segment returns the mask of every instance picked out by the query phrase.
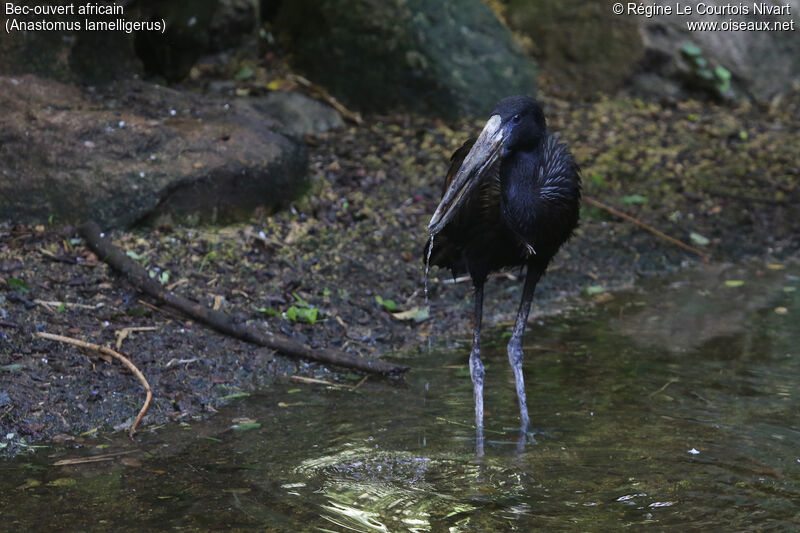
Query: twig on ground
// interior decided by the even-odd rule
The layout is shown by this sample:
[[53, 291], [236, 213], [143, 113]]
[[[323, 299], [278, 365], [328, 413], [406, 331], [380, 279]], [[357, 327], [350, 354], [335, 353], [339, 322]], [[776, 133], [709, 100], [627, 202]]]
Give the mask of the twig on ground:
[[663, 391], [670, 385], [679, 381], [679, 379], [673, 377], [668, 380], [664, 385], [655, 391], [651, 392], [648, 396], [648, 398], [652, 397], [659, 393]]
[[99, 226], [91, 220], [80, 227], [80, 231], [89, 246], [99, 258], [124, 275], [141, 291], [157, 299], [218, 331], [245, 341], [272, 349], [289, 356], [312, 360], [367, 372], [386, 374], [400, 374], [408, 370], [407, 366], [392, 364], [381, 360], [364, 358], [333, 349], [316, 349], [279, 334], [264, 333], [244, 324], [234, 322], [227, 314], [196, 303], [166, 290], [158, 281], [150, 278], [144, 267], [130, 258], [101, 234]]
[[133, 332], [142, 331], [154, 331], [158, 328], [154, 327], [127, 327], [115, 332], [116, 342], [116, 349], [119, 350], [123, 341]]
[[345, 389], [350, 389], [351, 387], [347, 385], [343, 384], [336, 383], [324, 380], [302, 376], [295, 375], [290, 378], [291, 381], [299, 383], [312, 384], [323, 385], [336, 388]]
[[53, 466], [62, 466], [82, 464], [106, 461], [112, 460], [119, 456], [126, 455], [137, 452], [139, 450], [130, 450], [126, 451], [86, 457], [67, 459], [60, 460], [53, 463]]
[[702, 261], [706, 263], [710, 262], [710, 255], [679, 240], [669, 236], [653, 227], [631, 216], [601, 202], [591, 197], [583, 196], [583, 201], [591, 205], [632, 223], [648, 231], [665, 240], [697, 255], [701, 257]]
[[108, 355], [117, 359], [131, 371], [138, 379], [146, 391], [146, 398], [144, 403], [132, 425], [128, 434], [132, 438], [135, 433], [136, 429], [149, 407], [152, 397], [152, 391], [149, 384], [144, 376], [139, 370], [131, 361], [121, 354], [109, 348], [69, 337], [43, 332], [39, 332], [36, 336], [46, 339], [69, 344]]
[[153, 310], [158, 312], [176, 319], [180, 320], [182, 317], [176, 313], [166, 309], [163, 309], [150, 303], [140, 299], [136, 300], [141, 304]]
[[302, 76], [294, 74], [289, 74], [287, 78], [292, 81], [309, 89], [323, 99], [332, 107], [341, 113], [344, 118], [353, 122], [359, 125], [363, 124], [363, 120], [359, 113], [354, 112], [348, 109], [322, 87], [314, 83]]
[[101, 303], [93, 305], [74, 303], [59, 301], [47, 301], [39, 299], [35, 299], [33, 302], [41, 306], [51, 310], [57, 309], [61, 307], [66, 308], [75, 308], [91, 310], [95, 310], [101, 308], [105, 304]]

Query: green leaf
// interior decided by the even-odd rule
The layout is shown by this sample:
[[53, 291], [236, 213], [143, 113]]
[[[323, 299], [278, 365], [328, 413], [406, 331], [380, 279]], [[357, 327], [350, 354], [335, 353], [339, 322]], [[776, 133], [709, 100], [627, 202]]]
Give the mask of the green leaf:
[[5, 366], [0, 366], [0, 370], [9, 372], [13, 372], [21, 370], [23, 368], [21, 364], [15, 363], [11, 363], [13, 364], [3, 365]]
[[723, 81], [729, 81], [731, 78], [731, 73], [724, 67], [719, 65], [713, 70], [717, 78]]
[[235, 78], [238, 81], [243, 81], [253, 77], [255, 74], [255, 70], [249, 66], [245, 66], [236, 73]]
[[56, 312], [63, 312], [67, 307], [66, 302], [61, 302], [59, 306], [56, 308]]
[[282, 314], [277, 310], [273, 308], [266, 307], [262, 307], [257, 309], [256, 308], [256, 312], [266, 314], [270, 316], [276, 316]]
[[169, 282], [170, 276], [170, 272], [169, 270], [165, 270], [159, 275], [158, 279], [161, 284], [165, 284]]
[[261, 428], [261, 423], [255, 422], [247, 422], [243, 423], [232, 425], [233, 430], [241, 431], [245, 431], [257, 429]]
[[142, 259], [142, 256], [132, 250], [126, 250], [126, 255], [132, 259], [138, 261]]
[[702, 53], [701, 49], [695, 45], [691, 43], [685, 43], [681, 48], [681, 53], [686, 56], [691, 58], [692, 57], [700, 56]]
[[417, 323], [427, 320], [430, 316], [429, 307], [418, 307], [418, 306], [406, 311], [392, 313], [392, 317], [399, 320], [403, 321], [407, 320], [412, 321], [412, 320]]
[[223, 396], [219, 399], [223, 400], [227, 400], [243, 398], [249, 397], [251, 395], [248, 393], [241, 392], [239, 393], [234, 393], [224, 396]]
[[375, 301], [380, 305], [386, 310], [390, 312], [395, 312], [399, 311], [399, 307], [397, 305], [393, 300], [389, 299], [384, 299], [380, 296], [375, 296]]
[[22, 279], [10, 277], [7, 281], [8, 287], [12, 289], [22, 293], [26, 293], [30, 291], [29, 285]]
[[733, 288], [740, 287], [744, 285], [746, 281], [742, 280], [726, 280], [725, 282], [725, 286]]
[[318, 318], [319, 308], [312, 308], [292, 306], [285, 311], [286, 318], [293, 322], [305, 322], [314, 325]]
[[695, 232], [690, 232], [690, 239], [692, 243], [701, 246], [705, 246], [709, 244], [710, 240], [706, 237], [700, 234]]
[[635, 194], [631, 195], [625, 196], [621, 198], [622, 203], [627, 204], [625, 205], [643, 204], [647, 202], [647, 198], [641, 195]]
[[296, 293], [293, 293], [293, 297], [295, 298], [297, 302], [300, 307], [310, 307], [309, 303], [302, 298]]
[[586, 286], [584, 289], [585, 294], [590, 295], [596, 295], [605, 292], [605, 288], [601, 285], [592, 285], [590, 286]]

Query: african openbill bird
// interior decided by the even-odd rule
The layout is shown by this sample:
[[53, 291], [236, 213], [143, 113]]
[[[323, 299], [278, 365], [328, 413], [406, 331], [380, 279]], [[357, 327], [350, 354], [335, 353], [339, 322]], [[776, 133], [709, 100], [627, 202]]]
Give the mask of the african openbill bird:
[[428, 226], [433, 245], [430, 257], [431, 264], [451, 269], [454, 276], [467, 272], [475, 287], [474, 334], [469, 363], [474, 393], [476, 427], [478, 431], [478, 451], [482, 454], [483, 400], [484, 367], [480, 355], [480, 343], [484, 285], [489, 273], [507, 267], [527, 267], [522, 297], [507, 352], [514, 373], [523, 435], [529, 430], [529, 421], [522, 368], [522, 339], [536, 285], [552, 258], [564, 242], [569, 239], [578, 223], [581, 191], [579, 169], [567, 147], [548, 132], [542, 109], [534, 99], [526, 96], [512, 96], [499, 101], [479, 136], [469, 139], [452, 155], [450, 167], [445, 178], [442, 198]]

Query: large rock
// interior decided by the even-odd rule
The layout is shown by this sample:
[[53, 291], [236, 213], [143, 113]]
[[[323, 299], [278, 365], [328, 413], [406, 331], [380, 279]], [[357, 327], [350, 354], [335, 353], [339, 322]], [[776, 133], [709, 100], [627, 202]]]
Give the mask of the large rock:
[[[32, 73], [66, 82], [100, 83], [146, 73], [156, 75], [170, 81], [179, 81], [186, 76], [199, 57], [210, 49], [214, 51], [245, 44], [252, 50], [257, 42], [258, 16], [258, 1], [253, 0], [138, 0], [134, 2], [116, 2], [124, 8], [124, 15], [51, 15], [38, 17], [34, 15], [13, 15], [6, 17], [21, 24], [49, 22], [62, 24], [55, 29], [44, 31], [12, 31], [0, 40], [0, 74], [15, 75]], [[120, 19], [130, 22], [153, 21], [166, 26], [165, 31], [88, 31], [85, 22], [115, 22]], [[20, 0], [13, 4], [31, 7], [48, 3], [37, 0]], [[83, 4], [76, 3], [75, 12]]]
[[[719, 98], [747, 98], [759, 101], [768, 101], [791, 90], [793, 85], [800, 82], [800, 0], [773, 3], [777, 6], [789, 6], [789, 14], [770, 17], [753, 15], [754, 3], [733, 3], [720, 0], [703, 2], [707, 9], [727, 9], [741, 5], [750, 10], [748, 15], [713, 15], [697, 12], [697, 2], [682, 2], [695, 8], [691, 15], [676, 14], [676, 3], [659, 3], [672, 8], [673, 14], [640, 15], [627, 13], [629, 2], [622, 2], [625, 13], [614, 16], [612, 6], [617, 0], [566, 0], [559, 2], [544, 0], [506, 0], [505, 17], [510, 27], [523, 37], [532, 56], [540, 63], [550, 91], [564, 95], [591, 96], [597, 92], [612, 92], [624, 86], [643, 96], [684, 98], [708, 95]], [[794, 22], [795, 31], [689, 31], [688, 22], [724, 23], [731, 20], [738, 22]], [[642, 7], [652, 7], [653, 3], [643, 3]]]
[[590, 97], [599, 92], [612, 92], [621, 87], [635, 70], [638, 63], [644, 56], [644, 49], [635, 17], [614, 16], [610, 0], [564, 0], [557, 2], [542, 0], [509, 0], [504, 11], [507, 24], [522, 36], [528, 52], [540, 64], [547, 92], [565, 97]]
[[490, 8], [479, 0], [297, 0], [283, 3], [273, 24], [292, 53], [294, 63], [315, 82], [324, 86], [349, 106], [366, 111], [382, 111], [403, 109], [442, 115], [470, 114], [483, 116], [501, 98], [511, 94], [532, 92], [534, 88], [535, 66], [524, 54]]
[[[76, 23], [83, 24], [84, 17], [62, 15], [46, 18], [65, 23], [64, 28], [48, 31], [12, 31], [6, 35], [3, 27], [3, 35], [0, 39], [0, 75], [36, 74], [66, 82], [79, 80], [84, 83], [97, 83], [144, 73], [143, 66], [134, 50], [132, 35], [121, 31], [72, 31]], [[2, 22], [13, 20], [21, 24], [36, 23], [37, 16], [12, 15], [4, 18]], [[13, 3], [36, 7], [44, 2], [29, 0]], [[105, 20], [107, 17], [98, 17], [92, 20]]]
[[[634, 80], [635, 84], [651, 93], [674, 91], [670, 84], [678, 85], [682, 90], [690, 92], [701, 91], [724, 97], [745, 98], [765, 102], [790, 91], [793, 85], [800, 83], [800, 0], [785, 0], [778, 3], [764, 2], [742, 3], [749, 11], [749, 15], [708, 15], [695, 12], [691, 15], [663, 15], [651, 18], [639, 17], [640, 31], [648, 59], [642, 64], [641, 71], [652, 76]], [[757, 30], [743, 31], [689, 31], [687, 22], [708, 22], [720, 25], [731, 20], [742, 23], [790, 23], [794, 21], [794, 31]], [[774, 16], [756, 16], [753, 12], [755, 4], [764, 4], [789, 7], [789, 14]], [[727, 6], [740, 4], [723, 1], [708, 1], [705, 6]], [[668, 83], [652, 83], [653, 73]]]
[[284, 126], [244, 100], [230, 102], [177, 91], [141, 82], [121, 82], [98, 94], [30, 75], [13, 78], [0, 76], [0, 170], [0, 218], [21, 222], [44, 221], [53, 216], [56, 221], [76, 223], [92, 217], [106, 227], [125, 227], [143, 219], [167, 215], [179, 219], [220, 221], [249, 216], [257, 208], [277, 209], [306, 191], [307, 155], [303, 144], [276, 132]]

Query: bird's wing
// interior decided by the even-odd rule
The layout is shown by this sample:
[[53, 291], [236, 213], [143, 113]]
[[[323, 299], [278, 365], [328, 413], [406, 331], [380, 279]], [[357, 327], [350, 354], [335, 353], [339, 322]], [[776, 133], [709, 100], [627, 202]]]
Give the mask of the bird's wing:
[[478, 137], [471, 137], [459, 148], [453, 153], [450, 159], [451, 163], [444, 180], [442, 192], [442, 197], [450, 186], [462, 165], [464, 160], [472, 148]]

